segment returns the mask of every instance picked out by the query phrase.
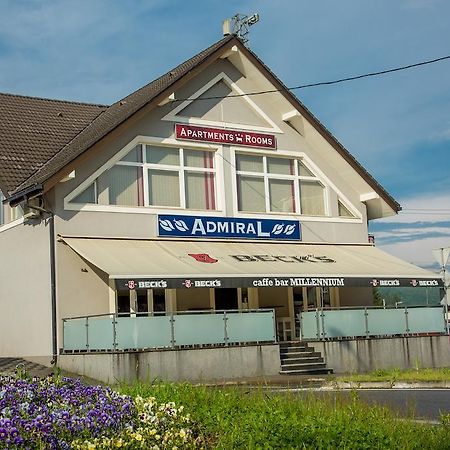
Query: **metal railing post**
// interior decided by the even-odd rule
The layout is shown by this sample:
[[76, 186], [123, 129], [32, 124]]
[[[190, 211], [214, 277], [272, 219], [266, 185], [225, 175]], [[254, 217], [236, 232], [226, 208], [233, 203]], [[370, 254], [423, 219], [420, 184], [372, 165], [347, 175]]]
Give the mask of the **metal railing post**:
[[117, 325], [116, 317], [114, 314], [112, 319], [113, 331], [113, 350], [116, 351], [117, 349], [117, 336], [116, 323]]
[[368, 320], [368, 312], [366, 306], [364, 309], [365, 330], [366, 337], [370, 335]]
[[226, 311], [223, 312], [224, 330], [224, 342], [227, 346], [228, 344], [228, 335], [227, 324], [228, 320]]
[[318, 309], [316, 308], [315, 314], [316, 318], [316, 336], [319, 341], [321, 336], [320, 330], [319, 317], [318, 313]]
[[326, 335], [325, 328], [325, 315], [322, 307], [320, 310], [320, 315], [321, 319], [320, 324], [321, 322], [321, 331], [322, 339], [325, 339]]
[[273, 308], [271, 311], [273, 322], [273, 340], [274, 342], [278, 342], [277, 334], [276, 323], [275, 311]]
[[175, 327], [174, 322], [175, 324], [175, 320], [173, 312], [171, 313], [170, 314], [171, 334], [171, 347], [174, 347], [175, 345]]
[[63, 335], [62, 348], [64, 351], [65, 343], [65, 326], [66, 320], [64, 319], [62, 319], [63, 327]]
[[409, 324], [408, 315], [409, 314], [406, 305], [405, 307], [405, 312], [404, 310], [405, 316], [406, 333], [406, 334], [410, 334]]
[[298, 314], [299, 323], [300, 329], [300, 340], [303, 340], [303, 335], [304, 337], [303, 330], [303, 319], [302, 315], [303, 313], [301, 310]]
[[85, 325], [86, 329], [86, 350], [89, 350], [89, 317], [86, 317]]

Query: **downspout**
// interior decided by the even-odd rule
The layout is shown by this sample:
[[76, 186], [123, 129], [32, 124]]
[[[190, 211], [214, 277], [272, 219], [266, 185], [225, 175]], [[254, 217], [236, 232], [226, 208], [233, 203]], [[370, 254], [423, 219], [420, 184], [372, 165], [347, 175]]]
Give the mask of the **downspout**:
[[54, 214], [53, 212], [42, 207], [31, 205], [27, 203], [27, 207], [33, 210], [35, 210], [48, 215], [49, 225], [49, 235], [50, 240], [49, 244], [50, 256], [51, 282], [51, 320], [52, 342], [52, 348], [53, 356], [50, 362], [51, 365], [56, 365], [58, 356], [57, 335], [56, 293], [56, 272], [55, 249], [55, 237]]

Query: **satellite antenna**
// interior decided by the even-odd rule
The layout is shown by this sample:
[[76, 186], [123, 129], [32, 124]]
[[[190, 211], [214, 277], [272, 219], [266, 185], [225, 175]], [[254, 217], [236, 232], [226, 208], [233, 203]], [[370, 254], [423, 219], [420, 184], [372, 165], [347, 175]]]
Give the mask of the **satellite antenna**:
[[243, 41], [244, 45], [248, 46], [249, 36], [249, 29], [252, 25], [256, 24], [259, 20], [259, 14], [256, 13], [249, 16], [237, 13], [231, 18], [224, 20], [223, 25], [223, 32], [224, 36], [232, 34], [238, 37]]

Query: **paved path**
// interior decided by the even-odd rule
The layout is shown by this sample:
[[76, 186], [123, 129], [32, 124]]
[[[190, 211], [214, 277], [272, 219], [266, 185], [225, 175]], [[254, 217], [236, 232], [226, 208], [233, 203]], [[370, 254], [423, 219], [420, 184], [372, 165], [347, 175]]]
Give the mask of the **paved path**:
[[28, 373], [33, 376], [45, 377], [54, 370], [45, 366], [27, 361], [20, 358], [4, 357], [0, 359], [0, 375], [13, 375], [15, 372], [17, 366], [19, 366]]
[[[428, 421], [439, 422], [442, 414], [450, 414], [450, 389], [397, 389], [361, 389], [356, 391], [359, 399], [369, 404], [376, 404], [388, 407], [396, 412], [402, 417], [412, 417]], [[327, 397], [331, 396], [335, 398], [343, 396], [346, 397], [352, 395], [350, 390], [313, 390], [297, 389], [282, 390], [285, 392], [296, 392], [300, 395], [311, 395], [311, 393], [320, 397]], [[282, 392], [279, 388], [276, 392]]]

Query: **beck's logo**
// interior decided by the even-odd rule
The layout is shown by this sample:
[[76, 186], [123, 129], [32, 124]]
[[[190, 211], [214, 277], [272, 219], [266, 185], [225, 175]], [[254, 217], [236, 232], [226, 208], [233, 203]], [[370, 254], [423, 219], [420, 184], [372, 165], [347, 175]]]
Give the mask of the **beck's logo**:
[[190, 256], [196, 260], [196, 261], [204, 263], [214, 263], [218, 262], [218, 259], [213, 258], [207, 254], [205, 253], [201, 253], [199, 254], [188, 254], [188, 256]]

